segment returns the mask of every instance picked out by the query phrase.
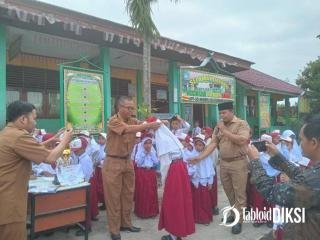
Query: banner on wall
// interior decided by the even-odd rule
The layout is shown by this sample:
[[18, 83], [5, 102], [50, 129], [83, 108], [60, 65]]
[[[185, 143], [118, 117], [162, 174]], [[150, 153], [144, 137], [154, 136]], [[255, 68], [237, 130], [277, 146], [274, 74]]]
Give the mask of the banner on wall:
[[103, 131], [104, 127], [104, 107], [103, 84], [103, 73], [100, 71], [95, 71], [84, 69], [69, 67], [64, 66], [63, 70], [64, 98], [64, 122], [66, 127], [73, 127], [75, 134], [83, 130], [87, 130], [91, 133], [97, 133]]
[[270, 126], [270, 95], [268, 95], [260, 94], [259, 99], [259, 106], [260, 112], [259, 117], [260, 125], [260, 129], [268, 129]]
[[235, 99], [235, 80], [233, 77], [212, 73], [201, 71], [186, 67], [181, 67], [180, 70], [181, 94], [181, 103], [189, 103], [212, 104], [217, 104], [224, 101], [229, 101]]

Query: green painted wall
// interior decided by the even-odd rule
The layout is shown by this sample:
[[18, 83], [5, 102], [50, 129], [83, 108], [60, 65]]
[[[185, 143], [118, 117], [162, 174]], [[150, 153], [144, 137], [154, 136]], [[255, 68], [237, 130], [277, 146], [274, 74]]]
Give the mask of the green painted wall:
[[0, 129], [2, 129], [6, 124], [6, 29], [5, 25], [1, 24], [0, 25], [0, 113], [1, 111], [0, 118]]
[[36, 127], [41, 129], [45, 129], [48, 132], [56, 132], [61, 128], [60, 125], [60, 119], [37, 119], [37, 123]]

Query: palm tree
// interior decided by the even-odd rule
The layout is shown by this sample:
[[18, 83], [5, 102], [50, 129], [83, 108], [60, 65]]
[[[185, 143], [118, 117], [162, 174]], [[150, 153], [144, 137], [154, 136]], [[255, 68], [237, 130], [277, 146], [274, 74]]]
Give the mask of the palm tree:
[[[161, 36], [151, 17], [152, 13], [151, 5], [157, 2], [157, 0], [126, 0], [126, 10], [129, 15], [133, 28], [141, 34], [143, 38], [143, 97], [143, 101], [144, 105], [149, 107], [151, 110], [151, 43], [152, 39]], [[177, 2], [180, 0], [173, 0], [172, 1]]]

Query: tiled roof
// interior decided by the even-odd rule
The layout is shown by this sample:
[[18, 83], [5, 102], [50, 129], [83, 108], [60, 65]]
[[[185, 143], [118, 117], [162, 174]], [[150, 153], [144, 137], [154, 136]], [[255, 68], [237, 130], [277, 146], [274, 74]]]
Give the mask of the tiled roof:
[[234, 75], [238, 80], [242, 81], [247, 84], [251, 85], [257, 88], [261, 88], [261, 90], [270, 91], [282, 92], [294, 95], [299, 95], [302, 93], [302, 89], [297, 86], [276, 78], [254, 69], [250, 69], [246, 70], [234, 73]]

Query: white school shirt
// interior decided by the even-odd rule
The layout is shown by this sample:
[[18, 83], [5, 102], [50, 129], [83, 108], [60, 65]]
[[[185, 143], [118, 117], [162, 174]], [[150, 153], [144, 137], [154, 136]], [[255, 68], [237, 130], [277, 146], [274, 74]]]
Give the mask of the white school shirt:
[[259, 159], [262, 164], [262, 166], [265, 170], [268, 176], [271, 177], [275, 177], [279, 175], [280, 173], [281, 172], [271, 166], [269, 163], [270, 156], [268, 156], [270, 155], [264, 152], [260, 152], [259, 155], [260, 153]]
[[197, 156], [199, 154], [195, 151], [194, 147], [192, 151], [191, 152], [188, 148], [184, 148], [183, 151], [183, 160], [188, 163], [187, 164], [188, 175], [192, 178], [196, 173], [197, 175], [197, 166], [194, 164], [189, 164], [187, 160]]
[[173, 133], [162, 123], [159, 128], [155, 131], [155, 140], [158, 157], [160, 162], [160, 166], [161, 178], [163, 184], [165, 184], [165, 180], [172, 160], [182, 158], [182, 151], [183, 147], [181, 143]]
[[138, 151], [135, 158], [135, 161], [137, 165], [137, 167], [150, 168], [154, 167], [159, 164], [159, 161], [157, 157], [155, 152], [151, 150], [150, 152], [145, 152], [144, 149], [139, 151]]
[[106, 154], [105, 149], [106, 144], [102, 145], [98, 144], [99, 146], [99, 155], [98, 160], [100, 163], [100, 165], [102, 165], [105, 159]]
[[182, 132], [183, 133], [188, 134], [188, 132], [191, 126], [188, 122], [184, 121], [183, 120], [182, 127], [176, 130], [173, 129], [171, 130], [174, 135], [176, 136], [180, 136]]
[[73, 163], [71, 164], [80, 164], [85, 178], [85, 181], [89, 182], [90, 179], [93, 174], [93, 164], [91, 159], [87, 153], [85, 151], [82, 155], [78, 156], [74, 154], [73, 154], [72, 158], [73, 158], [71, 162]]
[[[197, 172], [191, 180], [194, 185], [197, 189], [200, 183], [202, 186], [206, 186], [210, 184], [213, 184], [213, 180], [215, 175], [215, 171], [213, 165], [213, 161], [211, 156], [207, 156], [207, 157], [196, 164], [197, 168]], [[201, 153], [197, 152], [198, 155]]]

